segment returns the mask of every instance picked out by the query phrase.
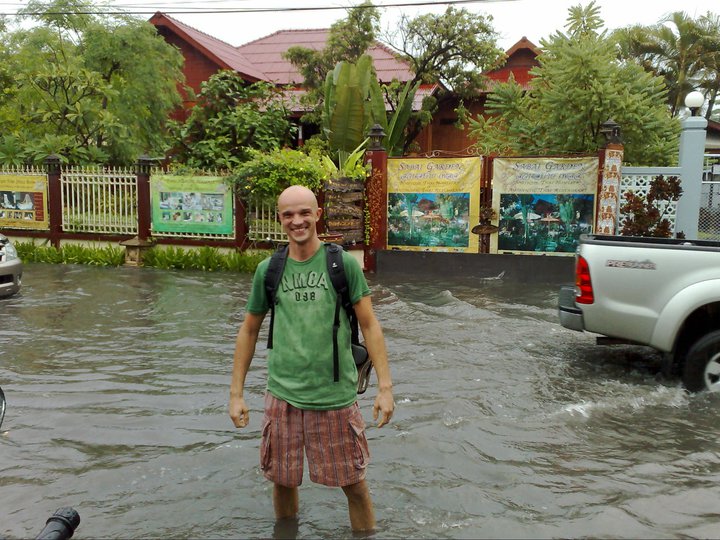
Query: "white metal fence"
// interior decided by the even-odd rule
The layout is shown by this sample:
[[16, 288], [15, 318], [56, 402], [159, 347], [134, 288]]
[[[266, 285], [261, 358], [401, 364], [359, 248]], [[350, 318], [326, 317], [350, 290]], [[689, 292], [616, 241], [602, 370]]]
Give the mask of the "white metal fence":
[[[680, 177], [681, 169], [677, 167], [623, 167], [620, 187], [619, 202], [621, 208], [625, 201], [625, 194], [632, 191], [633, 193], [646, 197], [649, 191], [651, 182], [656, 176], [661, 175], [665, 177], [676, 176]], [[657, 206], [662, 215], [671, 223], [671, 230], [675, 230], [676, 216], [676, 202], [662, 203]], [[622, 231], [627, 215], [622, 213], [618, 208], [618, 234]]]
[[703, 171], [701, 197], [700, 212], [698, 226], [698, 236], [703, 239], [716, 240], [720, 240], [720, 155], [705, 155]]
[[248, 238], [251, 241], [286, 242], [287, 239], [277, 218], [277, 208], [275, 204], [259, 203], [248, 203], [247, 210]]
[[137, 234], [138, 223], [137, 210], [137, 185], [135, 172], [129, 169], [90, 167], [67, 167], [61, 171], [62, 228], [64, 232], [98, 233], [105, 234]]

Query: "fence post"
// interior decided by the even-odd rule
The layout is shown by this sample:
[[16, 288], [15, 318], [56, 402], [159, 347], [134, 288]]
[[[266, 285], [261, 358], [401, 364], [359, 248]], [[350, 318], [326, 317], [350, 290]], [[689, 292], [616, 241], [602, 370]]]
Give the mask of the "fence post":
[[233, 187], [234, 194], [235, 216], [235, 247], [241, 251], [246, 249], [248, 245], [248, 241], [247, 236], [248, 232], [247, 221], [247, 211], [245, 203], [240, 197], [239, 190]]
[[60, 156], [53, 154], [47, 156], [44, 162], [46, 166], [48, 183], [48, 201], [49, 223], [49, 238], [52, 246], [56, 248], [60, 248], [60, 239], [62, 232], [62, 213], [63, 209], [62, 202], [62, 198]]
[[386, 249], [387, 231], [387, 153], [378, 140], [374, 140], [370, 149], [366, 153], [366, 159], [371, 165], [371, 174], [367, 181], [365, 191], [365, 217], [367, 221], [365, 225], [366, 233], [364, 247], [364, 266], [366, 271], [375, 272], [377, 268], [377, 251]]
[[700, 116], [692, 116], [683, 120], [680, 141], [679, 166], [681, 170], [681, 185], [683, 192], [677, 203], [675, 229], [676, 233], [682, 232], [689, 239], [696, 239], [698, 235], [698, 225], [701, 200], [703, 163], [705, 146], [707, 120]]
[[144, 253], [153, 245], [151, 237], [151, 222], [150, 179], [150, 170], [154, 160], [146, 156], [141, 156], [138, 160], [136, 167], [137, 201], [137, 211], [138, 223], [137, 236], [119, 243], [125, 247], [125, 266], [138, 266], [142, 265], [142, 258]]
[[149, 241], [151, 234], [151, 212], [150, 189], [150, 170], [153, 163], [153, 160], [147, 156], [140, 156], [136, 166], [136, 174], [138, 206], [138, 230], [137, 237], [140, 242], [145, 242]]

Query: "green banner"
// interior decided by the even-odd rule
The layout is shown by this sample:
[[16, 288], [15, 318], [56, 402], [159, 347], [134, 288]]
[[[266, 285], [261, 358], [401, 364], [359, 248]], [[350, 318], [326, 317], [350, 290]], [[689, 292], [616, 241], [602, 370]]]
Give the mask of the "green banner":
[[158, 175], [151, 177], [152, 230], [159, 233], [166, 232], [179, 233], [233, 235], [233, 200], [231, 190], [221, 177]]

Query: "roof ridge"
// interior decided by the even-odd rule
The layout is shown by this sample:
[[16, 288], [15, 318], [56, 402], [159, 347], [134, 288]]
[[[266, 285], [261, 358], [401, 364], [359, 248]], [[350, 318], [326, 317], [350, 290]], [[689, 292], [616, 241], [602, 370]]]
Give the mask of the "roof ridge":
[[236, 46], [229, 43], [206, 32], [196, 28], [165, 13], [158, 10], [152, 17], [160, 15], [174, 22], [174, 23], [185, 27], [210, 38], [216, 41], [224, 44], [232, 48], [237, 48]]
[[316, 32], [321, 31], [328, 32], [331, 30], [328, 28], [316, 28], [312, 29], [290, 29], [278, 30], [266, 35], [236, 46], [236, 48], [240, 48], [269, 38], [281, 34], [293, 33], [308, 32]]

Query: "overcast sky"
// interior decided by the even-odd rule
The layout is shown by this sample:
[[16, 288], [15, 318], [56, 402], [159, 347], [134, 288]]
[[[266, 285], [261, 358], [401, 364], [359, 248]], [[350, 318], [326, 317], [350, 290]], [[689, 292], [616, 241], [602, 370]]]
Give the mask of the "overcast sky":
[[[268, 13], [172, 14], [170, 15], [198, 29], [233, 45], [239, 45], [284, 29], [328, 28], [334, 21], [345, 17], [346, 13], [343, 9], [333, 10], [272, 12]], [[590, 2], [576, 0], [497, 0], [457, 4], [457, 8], [464, 8], [473, 12], [492, 15], [494, 27], [500, 35], [499, 45], [506, 50], [524, 35], [538, 46], [541, 39], [563, 28], [566, 22], [569, 7], [580, 4], [586, 5]], [[710, 11], [720, 15], [720, 2], [715, 0], [597, 0], [607, 28], [612, 29], [633, 24], [653, 25], [670, 12], [682, 10], [694, 17], [702, 15]], [[184, 1], [148, 4], [161, 11], [181, 11], [189, 6], [193, 9], [252, 8], [290, 8], [347, 6], [358, 4], [361, 0], [239, 0], [233, 1], [208, 0], [202, 1]], [[447, 4], [433, 1], [432, 5], [422, 6], [386, 7], [382, 9], [381, 25], [383, 29], [394, 24], [401, 12], [413, 16], [423, 13], [443, 13]], [[389, 4], [409, 3], [413, 0], [374, 0], [375, 5], [379, 7]], [[126, 4], [122, 1], [115, 4]]]

